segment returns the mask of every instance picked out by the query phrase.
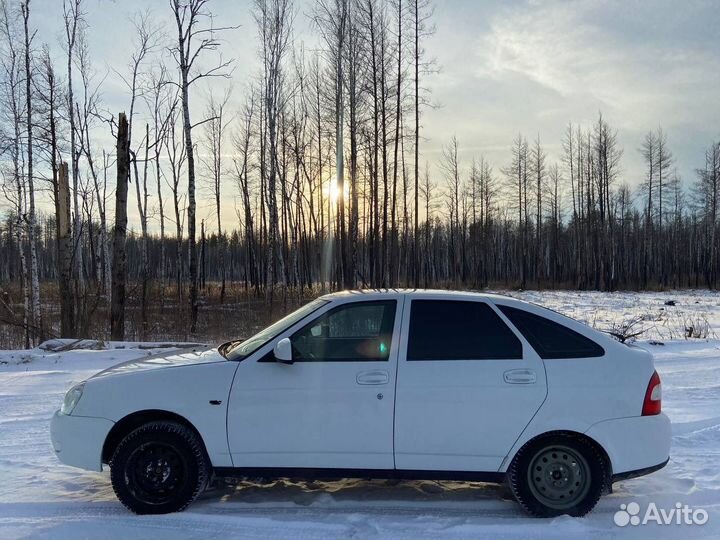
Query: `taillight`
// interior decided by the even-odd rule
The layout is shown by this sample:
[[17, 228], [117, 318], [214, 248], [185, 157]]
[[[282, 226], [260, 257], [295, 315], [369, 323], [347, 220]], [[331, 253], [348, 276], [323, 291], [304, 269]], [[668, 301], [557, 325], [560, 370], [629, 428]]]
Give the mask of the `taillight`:
[[662, 395], [661, 384], [661, 380], [656, 370], [653, 374], [647, 387], [642, 410], [642, 416], [657, 415], [661, 413], [661, 399]]

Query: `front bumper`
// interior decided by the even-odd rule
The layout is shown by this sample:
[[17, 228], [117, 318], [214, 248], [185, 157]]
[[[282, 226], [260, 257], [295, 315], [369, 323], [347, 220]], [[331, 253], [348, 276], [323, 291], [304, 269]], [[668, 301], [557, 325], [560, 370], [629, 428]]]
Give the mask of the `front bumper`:
[[61, 414], [58, 409], [51, 420], [51, 436], [52, 444], [56, 454], [61, 462], [71, 466], [94, 471], [102, 471], [102, 449], [107, 436], [114, 424], [112, 421], [102, 418], [86, 417]]
[[647, 474], [662, 467], [669, 459], [671, 440], [671, 427], [670, 420], [664, 413], [658, 415], [623, 418], [604, 421], [594, 424], [585, 434], [596, 441], [605, 449], [611, 462], [613, 477], [619, 479], [637, 476], [640, 470]]

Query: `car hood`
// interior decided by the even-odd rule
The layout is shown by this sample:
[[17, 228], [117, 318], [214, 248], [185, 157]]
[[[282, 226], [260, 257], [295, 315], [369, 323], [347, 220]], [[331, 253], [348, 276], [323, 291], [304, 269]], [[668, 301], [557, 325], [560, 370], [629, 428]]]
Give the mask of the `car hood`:
[[228, 361], [215, 349], [207, 347], [198, 347], [189, 350], [175, 353], [162, 353], [121, 363], [111, 367], [96, 374], [90, 379], [119, 375], [135, 373], [151, 370], [164, 369], [203, 364], [222, 362]]

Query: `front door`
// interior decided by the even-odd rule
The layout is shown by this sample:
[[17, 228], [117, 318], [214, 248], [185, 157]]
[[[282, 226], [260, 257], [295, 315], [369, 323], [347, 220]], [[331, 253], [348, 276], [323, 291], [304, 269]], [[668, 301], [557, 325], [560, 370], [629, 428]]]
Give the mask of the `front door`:
[[[393, 414], [396, 370], [403, 299], [402, 295], [388, 295], [381, 300], [366, 301], [352, 298], [342, 303], [333, 303], [318, 312], [310, 322], [304, 321], [278, 336], [252, 356], [242, 361], [235, 376], [228, 407], [228, 442], [235, 467], [385, 469], [393, 469]], [[272, 347], [282, 337], [290, 337], [294, 363], [286, 366], [273, 360]]]
[[546, 381], [542, 360], [509, 328], [501, 314], [487, 302], [469, 299], [448, 301], [446, 297], [429, 297], [407, 301], [403, 325], [396, 400], [395, 450], [397, 468], [410, 470], [475, 471], [493, 472], [498, 470], [505, 456], [545, 399]]

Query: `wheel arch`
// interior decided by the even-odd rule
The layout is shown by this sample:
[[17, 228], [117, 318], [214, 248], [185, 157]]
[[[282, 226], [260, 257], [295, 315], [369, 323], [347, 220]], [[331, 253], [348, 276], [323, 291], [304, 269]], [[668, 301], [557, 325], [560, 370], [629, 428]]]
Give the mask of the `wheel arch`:
[[207, 449], [202, 435], [192, 423], [184, 417], [176, 413], [170, 411], [159, 409], [148, 409], [130, 413], [115, 423], [105, 439], [102, 450], [101, 459], [102, 463], [109, 463], [115, 450], [122, 439], [134, 430], [147, 423], [155, 421], [169, 421], [176, 422], [192, 430], [198, 437], [202, 444], [206, 457], [208, 454]]
[[606, 487], [609, 489], [612, 483], [612, 478], [613, 474], [612, 463], [608, 453], [602, 445], [595, 439], [585, 434], [571, 430], [553, 430], [538, 434], [531, 438], [523, 444], [520, 447], [512, 456], [508, 456], [507, 462], [508, 466], [527, 448], [536, 444], [541, 443], [544, 438], [556, 436], [561, 436], [584, 441], [593, 447], [604, 461], [606, 473]]

